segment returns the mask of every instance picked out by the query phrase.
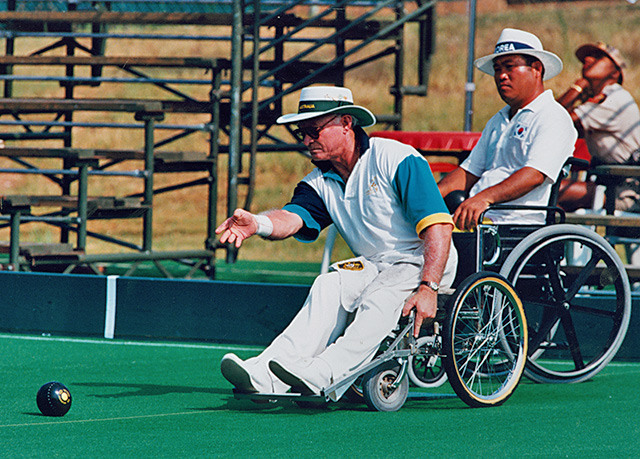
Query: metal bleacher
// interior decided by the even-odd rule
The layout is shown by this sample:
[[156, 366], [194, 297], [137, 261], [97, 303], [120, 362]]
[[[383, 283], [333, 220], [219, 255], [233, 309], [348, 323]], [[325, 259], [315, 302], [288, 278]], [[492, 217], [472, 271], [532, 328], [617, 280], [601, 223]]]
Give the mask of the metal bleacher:
[[[236, 250], [219, 244], [214, 233], [218, 216], [217, 200], [222, 186], [226, 186], [226, 214], [238, 206], [251, 208], [255, 184], [255, 160], [258, 154], [304, 151], [287, 129], [274, 127], [286, 99], [304, 86], [317, 83], [342, 85], [373, 61], [384, 60], [394, 69], [394, 81], [389, 82], [392, 112], [375, 114], [384, 127], [401, 130], [403, 97], [426, 96], [430, 61], [434, 45], [434, 1], [216, 0], [42, 1], [0, 0], [0, 34], [6, 50], [0, 61], [3, 96], [0, 100], [0, 138], [7, 142], [0, 155], [12, 165], [0, 168], [0, 174], [35, 174], [55, 184], [56, 193], [19, 195], [3, 189], [0, 216], [10, 231], [8, 270], [87, 270], [100, 274], [101, 263], [151, 261], [166, 275], [171, 274], [161, 267], [161, 260], [177, 260], [192, 267], [189, 277], [199, 270], [214, 278], [216, 250], [225, 250], [227, 263], [235, 261]], [[203, 247], [179, 251], [157, 251], [153, 245], [154, 196], [197, 186], [206, 187], [207, 227]], [[140, 240], [126, 240], [119, 235], [93, 232], [88, 222], [95, 219], [140, 219]], [[419, 59], [411, 64], [417, 67], [417, 85], [405, 84], [405, 25], [418, 23]], [[140, 183], [139, 190], [119, 196], [93, 196], [91, 184], [95, 177], [127, 179]], [[50, 224], [60, 229], [60, 243], [50, 244], [22, 240], [19, 229], [26, 224]], [[153, 187], [156, 174], [200, 173], [175, 186]], [[109, 253], [88, 253], [86, 238], [95, 238], [115, 246]], [[188, 55], [188, 42], [205, 42], [212, 50], [211, 55]], [[131, 43], [144, 43], [149, 52], [135, 56], [121, 51]], [[221, 171], [220, 155], [228, 155], [226, 172]], [[60, 160], [61, 167], [51, 167], [51, 160]]]

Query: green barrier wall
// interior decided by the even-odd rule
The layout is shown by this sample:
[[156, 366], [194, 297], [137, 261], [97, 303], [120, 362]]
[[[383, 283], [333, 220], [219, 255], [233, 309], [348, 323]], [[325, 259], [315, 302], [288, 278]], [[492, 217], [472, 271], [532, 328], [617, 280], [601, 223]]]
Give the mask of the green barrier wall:
[[[7, 332], [134, 339], [191, 340], [225, 343], [266, 345], [287, 325], [301, 307], [310, 287], [303, 285], [198, 280], [183, 280], [110, 276], [105, 277], [78, 275], [0, 272], [0, 289], [2, 296], [0, 303], [0, 331]], [[640, 313], [640, 296], [633, 296], [634, 311], [626, 338], [616, 358], [621, 359], [640, 359]], [[586, 333], [597, 333], [597, 324], [587, 325]]]
[[[199, 340], [245, 344], [267, 345], [288, 323], [300, 308], [309, 290], [308, 286], [235, 282], [160, 279], [109, 276], [105, 277], [74, 275], [0, 272], [0, 289], [3, 293], [0, 305], [0, 331], [8, 332], [99, 337]], [[109, 293], [109, 283], [116, 287]]]
[[0, 272], [0, 290], [1, 294], [0, 309], [0, 330], [24, 333], [43, 333], [94, 336], [103, 334], [105, 325], [106, 277], [53, 275], [32, 273], [25, 274], [9, 272]]
[[301, 307], [310, 287], [280, 284], [266, 284], [235, 282], [168, 280], [156, 280], [137, 278], [119, 278], [117, 284], [117, 309], [115, 330], [117, 337], [143, 337], [206, 340], [221, 342], [255, 344], [268, 344], [291, 320]]

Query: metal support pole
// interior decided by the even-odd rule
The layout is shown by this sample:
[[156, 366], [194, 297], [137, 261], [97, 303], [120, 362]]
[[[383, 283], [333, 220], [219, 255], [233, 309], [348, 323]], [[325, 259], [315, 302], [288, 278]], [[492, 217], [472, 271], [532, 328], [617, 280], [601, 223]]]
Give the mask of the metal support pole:
[[[5, 43], [5, 55], [10, 56], [14, 54], [15, 48], [15, 39], [12, 37], [7, 37]], [[13, 91], [13, 82], [10, 78], [4, 81], [4, 97], [8, 98], [12, 97]], [[9, 65], [4, 65], [2, 71], [2, 75], [13, 75], [13, 66]]]
[[217, 217], [218, 181], [217, 177], [218, 169], [219, 144], [220, 120], [220, 111], [221, 95], [220, 91], [222, 70], [216, 65], [212, 71], [212, 87], [210, 95], [210, 99], [212, 103], [211, 126], [209, 137], [209, 152], [208, 159], [210, 159], [209, 179], [209, 184], [207, 236], [207, 240], [209, 244], [214, 244], [215, 236], [215, 229], [217, 226]]
[[220, 105], [222, 96], [220, 91], [221, 81], [221, 69], [217, 62], [212, 71], [211, 91], [209, 95], [212, 109], [211, 116], [211, 123], [209, 135], [209, 164], [207, 181], [208, 193], [207, 213], [208, 217], [207, 226], [207, 237], [205, 241], [205, 248], [212, 250], [212, 256], [207, 259], [207, 263], [203, 270], [210, 279], [215, 279], [215, 261], [216, 237], [215, 230], [217, 226], [218, 177], [219, 137], [220, 127]]
[[156, 121], [161, 121], [165, 116], [161, 113], [153, 113], [141, 112], [135, 114], [135, 119], [139, 121], [144, 121], [144, 151], [145, 173], [143, 199], [143, 205], [146, 207], [143, 219], [143, 242], [142, 247], [145, 252], [150, 252], [152, 249], [152, 211], [153, 205], [154, 155], [154, 131]]
[[78, 221], [77, 244], [77, 249], [83, 251], [86, 249], [87, 230], [88, 206], [87, 200], [88, 198], [88, 168], [89, 166], [87, 162], [81, 162], [79, 166], [78, 189]]
[[[394, 77], [395, 81], [392, 90], [394, 98], [394, 119], [393, 126], [394, 130], [402, 130], [403, 128], [402, 120], [403, 104], [404, 67], [404, 48], [403, 44], [404, 36], [404, 27], [397, 31], [395, 63]], [[404, 1], [398, 1], [395, 8], [396, 21], [400, 21], [404, 15]]]
[[468, 48], [467, 71], [467, 81], [465, 85], [465, 103], [464, 126], [464, 131], [472, 131], [473, 106], [473, 94], [475, 90], [474, 75], [473, 77], [474, 67], [476, 15], [476, 0], [469, 0], [469, 27]]
[[250, 135], [250, 156], [247, 191], [244, 209], [250, 210], [254, 194], [257, 154], [258, 132], [259, 112], [258, 108], [259, 102], [259, 74], [260, 52], [260, 19], [261, 15], [260, 0], [253, 0], [253, 8], [254, 20], [252, 33], [253, 39], [251, 81], [251, 112]]
[[[242, 146], [241, 106], [242, 102], [242, 75], [243, 53], [243, 0], [233, 0], [233, 18], [231, 50], [231, 87], [229, 143], [228, 186], [227, 209], [229, 217], [237, 207], [238, 199], [238, 176]], [[226, 259], [227, 263], [234, 263], [238, 252], [232, 247], [228, 247]]]
[[[5, 41], [5, 55], [10, 56], [14, 54], [15, 48], [15, 39], [13, 35], [7, 37]], [[9, 79], [4, 82], [4, 97], [8, 98], [12, 97], [13, 91], [13, 82]], [[7, 0], [7, 11], [16, 11], [16, 0]], [[13, 66], [4, 66], [3, 74], [9, 75], [13, 74]]]
[[19, 262], [19, 249], [20, 229], [20, 225], [21, 213], [19, 210], [15, 210], [11, 213], [10, 220], [10, 254], [9, 261], [11, 268], [15, 271], [19, 271], [20, 267]]

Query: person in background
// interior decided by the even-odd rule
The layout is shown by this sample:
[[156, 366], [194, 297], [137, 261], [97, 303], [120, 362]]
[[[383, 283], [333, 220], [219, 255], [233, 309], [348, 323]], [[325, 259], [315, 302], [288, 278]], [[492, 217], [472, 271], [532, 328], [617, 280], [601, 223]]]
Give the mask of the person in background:
[[[484, 129], [477, 144], [463, 163], [439, 182], [438, 186], [446, 201], [451, 193], [468, 193], [469, 197], [460, 203], [453, 213], [453, 220], [459, 230], [470, 230], [475, 228], [481, 215], [493, 204], [500, 203], [530, 206], [547, 206], [552, 186], [566, 160], [573, 152], [577, 134], [569, 115], [555, 100], [551, 90], [545, 90], [543, 82], [559, 74], [563, 67], [561, 59], [551, 52], [544, 50], [540, 41], [534, 34], [520, 30], [507, 28], [502, 31], [493, 53], [476, 60], [474, 65], [481, 71], [493, 76], [499, 95], [507, 105], [491, 118]], [[494, 222], [535, 223], [544, 223], [544, 211], [491, 210], [484, 215]]]
[[[619, 51], [610, 45], [599, 42], [580, 46], [575, 53], [582, 64], [582, 76], [563, 94], [558, 98], [558, 102], [567, 109], [580, 135], [584, 138], [594, 166], [601, 164], [640, 164], [640, 111], [631, 94], [622, 86], [626, 64]], [[581, 208], [601, 207], [603, 203], [594, 203], [596, 183], [592, 181], [565, 180], [560, 188], [559, 203], [565, 210], [571, 211]], [[640, 212], [640, 183], [634, 178], [623, 180], [616, 190], [616, 210]]]

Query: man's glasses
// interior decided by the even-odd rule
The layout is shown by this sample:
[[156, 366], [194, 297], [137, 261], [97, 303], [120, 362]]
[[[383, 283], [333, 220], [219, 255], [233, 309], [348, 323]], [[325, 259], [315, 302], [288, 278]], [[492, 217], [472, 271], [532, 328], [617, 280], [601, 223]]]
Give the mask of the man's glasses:
[[332, 121], [338, 116], [336, 115], [323, 124], [319, 126], [315, 126], [301, 127], [292, 131], [292, 133], [297, 140], [302, 143], [306, 135], [315, 140], [318, 139], [321, 131]]

